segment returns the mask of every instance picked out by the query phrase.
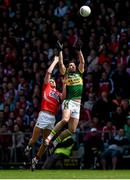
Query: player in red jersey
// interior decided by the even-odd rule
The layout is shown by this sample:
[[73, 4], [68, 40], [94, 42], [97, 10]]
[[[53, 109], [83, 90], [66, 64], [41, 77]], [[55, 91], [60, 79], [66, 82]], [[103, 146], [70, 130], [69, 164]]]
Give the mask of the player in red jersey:
[[[65, 93], [64, 88], [65, 90], [65, 85], [63, 85], [63, 90], [61, 94], [56, 88], [56, 84], [55, 80], [51, 78], [51, 74], [52, 72], [59, 60], [59, 56], [55, 56], [53, 61], [47, 71], [44, 79], [44, 83], [42, 89], [42, 95], [41, 110], [39, 113], [37, 121], [34, 128], [33, 133], [25, 150], [25, 156], [27, 156], [27, 158], [30, 154], [31, 149], [32, 151], [32, 146], [35, 144], [39, 137], [42, 129], [43, 135], [43, 142], [47, 137], [53, 128], [55, 123], [55, 116], [59, 108], [60, 102], [64, 99]], [[38, 161], [41, 157], [45, 151], [46, 148], [44, 144], [45, 143], [42, 143], [37, 153], [36, 157], [32, 159], [32, 167], [34, 170], [36, 163], [37, 165]]]

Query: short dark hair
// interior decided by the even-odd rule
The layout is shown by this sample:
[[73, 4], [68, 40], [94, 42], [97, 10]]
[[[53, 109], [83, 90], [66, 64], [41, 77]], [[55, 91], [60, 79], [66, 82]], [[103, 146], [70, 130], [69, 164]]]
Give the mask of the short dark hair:
[[68, 67], [70, 63], [75, 63], [73, 64], [77, 65], [76, 59], [72, 58], [74, 59], [72, 59], [67, 63], [67, 67]]

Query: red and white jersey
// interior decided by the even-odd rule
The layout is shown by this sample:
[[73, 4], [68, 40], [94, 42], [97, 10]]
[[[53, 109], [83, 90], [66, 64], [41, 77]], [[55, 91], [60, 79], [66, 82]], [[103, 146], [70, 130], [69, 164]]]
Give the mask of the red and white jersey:
[[60, 101], [60, 97], [61, 93], [57, 90], [56, 89], [51, 87], [49, 82], [48, 84], [44, 84], [42, 88], [42, 97], [41, 110], [45, 110], [51, 112], [55, 115], [56, 114], [59, 107]]

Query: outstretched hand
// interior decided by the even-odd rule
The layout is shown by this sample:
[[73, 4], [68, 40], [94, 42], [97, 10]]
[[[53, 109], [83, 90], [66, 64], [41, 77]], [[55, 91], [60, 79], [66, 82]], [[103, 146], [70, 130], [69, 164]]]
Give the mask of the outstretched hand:
[[59, 57], [58, 56], [54, 56], [54, 60], [57, 64], [59, 61]]
[[58, 39], [56, 46], [57, 44], [57, 48], [61, 51], [63, 50], [63, 43], [62, 45]]

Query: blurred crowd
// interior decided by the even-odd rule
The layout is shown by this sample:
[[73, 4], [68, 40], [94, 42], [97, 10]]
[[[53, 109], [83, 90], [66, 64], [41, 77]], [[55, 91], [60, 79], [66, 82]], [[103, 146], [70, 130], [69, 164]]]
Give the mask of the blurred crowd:
[[[17, 134], [15, 145], [18, 149], [18, 153], [23, 150], [25, 141], [24, 133], [31, 133], [35, 124], [40, 109], [41, 95], [41, 89], [45, 73], [47, 68], [50, 64], [54, 55], [57, 53], [56, 42], [58, 38], [64, 44], [64, 60], [65, 64], [75, 57], [73, 46], [77, 38], [80, 38], [82, 49], [85, 59], [84, 86], [79, 127], [78, 131], [83, 132], [81, 141], [86, 142], [90, 139], [91, 133], [91, 129], [94, 128], [101, 133], [100, 139], [108, 145], [110, 140], [122, 131], [124, 136], [129, 139], [130, 135], [130, 10], [130, 4], [129, 0], [124, 1], [116, 0], [111, 0], [107, 1], [103, 0], [53, 0], [0, 0], [0, 85], [0, 133], [11, 133], [13, 132]], [[0, 149], [8, 150], [8, 148], [14, 146], [12, 141], [9, 136], [0, 135]], [[84, 18], [79, 15], [79, 7], [86, 4], [90, 6], [92, 12], [89, 17]], [[61, 78], [57, 67], [53, 73], [57, 83], [59, 90], [61, 86]], [[1, 161], [8, 159], [8, 157], [1, 156]], [[103, 158], [103, 166], [105, 169], [105, 161]]]

